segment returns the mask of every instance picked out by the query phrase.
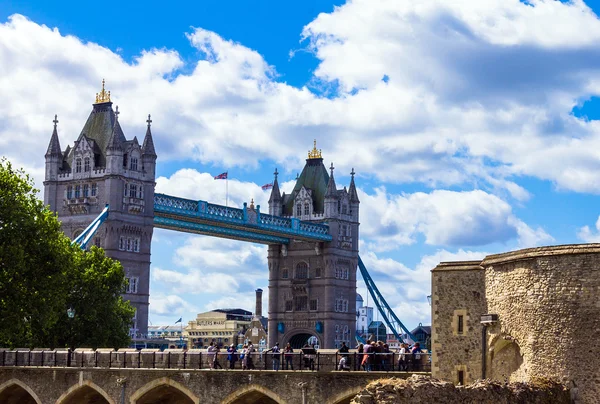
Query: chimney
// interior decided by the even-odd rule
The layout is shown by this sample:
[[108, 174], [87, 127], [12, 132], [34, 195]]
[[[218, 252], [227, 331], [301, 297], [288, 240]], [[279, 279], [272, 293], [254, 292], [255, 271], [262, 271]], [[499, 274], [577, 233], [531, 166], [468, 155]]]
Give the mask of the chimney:
[[256, 289], [256, 299], [255, 316], [258, 317], [262, 317], [262, 294], [263, 290], [261, 289]]

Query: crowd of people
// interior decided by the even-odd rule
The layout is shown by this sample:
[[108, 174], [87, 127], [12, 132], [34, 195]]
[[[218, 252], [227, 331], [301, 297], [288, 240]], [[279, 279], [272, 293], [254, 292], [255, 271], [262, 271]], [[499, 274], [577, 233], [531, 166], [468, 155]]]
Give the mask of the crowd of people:
[[[368, 340], [363, 344], [358, 345], [355, 352], [351, 352], [345, 341], [335, 354], [339, 355], [339, 361], [336, 365], [336, 370], [343, 371], [355, 370], [374, 371], [421, 371], [423, 366], [422, 351], [418, 342], [411, 347], [404, 342], [394, 353], [385, 342]], [[233, 344], [226, 348], [226, 358], [229, 369], [236, 369], [236, 362], [241, 361], [241, 370], [249, 370], [256, 369], [254, 362], [256, 350], [252, 342], [248, 342], [238, 351], [237, 347]], [[281, 362], [283, 358], [283, 370], [294, 370], [294, 350], [288, 342], [282, 350], [277, 342], [273, 347], [260, 353], [261, 361], [264, 355], [270, 356], [273, 370], [277, 371], [281, 369]], [[207, 350], [208, 362], [211, 369], [223, 369], [220, 361], [225, 355], [217, 344], [211, 342]], [[306, 370], [315, 370], [316, 348], [307, 344], [301, 349], [303, 364], [302, 368]], [[356, 362], [354, 368], [351, 364], [353, 357]]]

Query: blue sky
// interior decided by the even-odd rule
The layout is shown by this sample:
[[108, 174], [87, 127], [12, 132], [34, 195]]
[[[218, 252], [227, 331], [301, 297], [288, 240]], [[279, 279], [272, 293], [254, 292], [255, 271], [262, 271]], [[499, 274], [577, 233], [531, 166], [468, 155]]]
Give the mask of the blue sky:
[[[600, 148], [600, 46], [599, 2], [573, 2], [498, 0], [462, 2], [356, 0], [348, 3], [310, 0], [301, 2], [246, 1], [152, 2], [119, 4], [110, 9], [82, 2], [0, 2], [0, 93], [10, 95], [11, 102], [0, 105], [0, 153], [32, 173], [39, 188], [43, 179], [43, 158], [55, 112], [59, 117], [59, 136], [63, 147], [77, 139], [103, 77], [119, 108], [126, 138], [143, 137], [146, 115], [151, 112], [158, 159], [157, 191], [223, 204], [225, 185], [211, 176], [229, 170], [230, 203], [238, 206], [254, 197], [266, 210], [268, 194], [259, 188], [270, 181], [277, 166], [284, 189], [290, 189], [315, 138], [327, 163], [334, 161], [337, 186], [348, 185], [350, 169], [355, 168], [361, 201], [361, 256], [386, 297], [409, 327], [429, 322], [429, 270], [440, 261], [483, 258], [487, 254], [541, 245], [599, 241], [598, 208]], [[266, 251], [263, 246], [156, 230], [152, 248], [151, 323], [170, 324], [180, 317], [191, 321], [198, 312], [219, 307], [253, 308], [253, 289], [267, 287]], [[366, 295], [361, 281], [358, 292]]]

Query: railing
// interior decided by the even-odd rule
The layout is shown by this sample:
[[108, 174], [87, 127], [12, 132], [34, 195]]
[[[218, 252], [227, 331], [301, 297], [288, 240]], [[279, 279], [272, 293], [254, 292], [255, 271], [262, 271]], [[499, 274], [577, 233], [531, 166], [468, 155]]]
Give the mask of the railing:
[[[235, 226], [241, 226], [248, 231], [253, 232], [282, 233], [276, 236], [283, 237], [295, 236], [324, 241], [331, 241], [328, 225], [318, 223], [304, 222], [294, 218], [288, 218], [270, 215], [261, 213], [259, 207], [255, 210], [248, 209], [246, 205], [241, 209], [212, 204], [204, 201], [197, 201], [156, 193], [154, 197], [154, 211], [156, 216], [167, 214], [182, 216], [192, 219], [197, 218], [218, 222], [217, 226], [223, 223]], [[187, 221], [184, 217], [176, 220]]]
[[114, 351], [108, 350], [73, 350], [68, 349], [48, 350], [34, 350], [0, 350], [0, 367], [62, 367], [85, 368], [128, 368], [151, 369], [210, 369], [214, 368], [238, 370], [276, 370], [329, 372], [338, 370], [347, 371], [417, 372], [431, 372], [430, 353], [412, 354], [386, 353], [368, 353], [369, 360], [363, 364], [364, 354], [356, 352], [345, 354], [318, 351], [314, 354], [305, 354], [300, 351], [289, 354], [281, 353], [277, 354], [256, 352], [245, 356], [237, 352], [233, 362], [229, 353], [210, 354], [203, 350], [167, 350], [163, 351], [151, 349]]

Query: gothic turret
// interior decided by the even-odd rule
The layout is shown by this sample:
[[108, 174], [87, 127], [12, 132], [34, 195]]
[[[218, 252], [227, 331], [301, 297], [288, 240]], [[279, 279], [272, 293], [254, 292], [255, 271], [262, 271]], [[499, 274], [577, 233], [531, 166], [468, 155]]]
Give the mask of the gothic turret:
[[352, 220], [358, 222], [358, 218], [359, 206], [360, 202], [358, 196], [355, 184], [354, 178], [355, 172], [353, 167], [351, 173], [351, 179], [350, 186], [348, 191], [350, 199], [350, 213], [352, 217]]
[[121, 137], [124, 136], [118, 120], [119, 110], [118, 112], [118, 105], [114, 114], [115, 118], [112, 131], [107, 143], [105, 151], [106, 155], [106, 165], [108, 172], [114, 173], [118, 173], [123, 165], [123, 153]]
[[143, 142], [142, 149], [142, 157], [143, 169], [149, 174], [153, 177], [155, 176], [155, 165], [157, 157], [154, 146], [153, 139], [151, 131], [151, 116], [149, 113], [147, 121], [147, 129], [145, 137]]
[[55, 115], [53, 132], [51, 136], [50, 142], [45, 156], [46, 164], [46, 180], [56, 180], [60, 169], [62, 165], [62, 161], [63, 157], [61, 149], [57, 132], [57, 115]]
[[271, 194], [269, 200], [269, 214], [279, 216], [282, 214], [282, 198], [278, 184], [278, 173], [277, 168], [274, 173], [274, 180], [272, 189]]
[[329, 218], [337, 216], [338, 198], [336, 185], [333, 173], [334, 168], [333, 163], [331, 163], [330, 170], [330, 174], [324, 201], [324, 210], [325, 216]]

